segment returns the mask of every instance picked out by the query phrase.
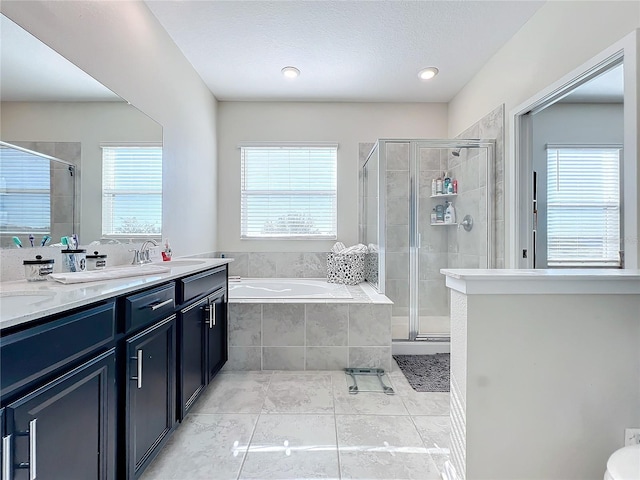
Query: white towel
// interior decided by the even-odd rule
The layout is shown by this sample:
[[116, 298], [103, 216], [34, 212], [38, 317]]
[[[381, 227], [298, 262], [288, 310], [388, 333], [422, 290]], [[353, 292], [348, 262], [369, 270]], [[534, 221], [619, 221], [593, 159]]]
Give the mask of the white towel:
[[97, 270], [80, 272], [58, 273], [50, 274], [48, 278], [64, 284], [81, 283], [100, 281], [122, 278], [159, 274], [170, 272], [170, 268], [158, 265], [149, 265], [118, 267], [113, 267], [102, 270]]
[[331, 247], [331, 252], [334, 253], [342, 253], [342, 251], [346, 248], [344, 244], [341, 242], [336, 242], [332, 248]]
[[345, 249], [340, 252], [342, 254], [350, 254], [363, 253], [367, 253], [368, 251], [367, 247], [363, 244], [359, 244], [351, 246]]

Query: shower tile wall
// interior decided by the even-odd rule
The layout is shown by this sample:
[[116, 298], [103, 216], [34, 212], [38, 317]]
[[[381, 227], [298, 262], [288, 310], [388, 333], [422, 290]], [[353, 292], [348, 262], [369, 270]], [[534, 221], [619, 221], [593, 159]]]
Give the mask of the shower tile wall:
[[[495, 139], [494, 179], [492, 208], [493, 208], [492, 231], [493, 245], [492, 244], [493, 268], [505, 268], [505, 230], [504, 213], [505, 209], [504, 198], [504, 167], [505, 163], [504, 152], [504, 105], [500, 105], [455, 138], [463, 138]], [[484, 177], [486, 172], [479, 171], [479, 175]], [[449, 268], [456, 268], [452, 264]]]

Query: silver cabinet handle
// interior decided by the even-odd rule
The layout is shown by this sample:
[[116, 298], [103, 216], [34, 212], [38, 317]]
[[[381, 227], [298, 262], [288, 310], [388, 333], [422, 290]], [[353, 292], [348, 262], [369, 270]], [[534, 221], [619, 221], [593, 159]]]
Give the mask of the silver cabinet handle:
[[215, 304], [214, 302], [211, 306], [212, 316], [212, 323], [210, 326], [210, 328], [214, 328], [212, 327], [216, 325], [216, 311]]
[[11, 434], [2, 438], [2, 478], [5, 480], [12, 480], [12, 467], [11, 460], [12, 456], [11, 449]]
[[136, 357], [131, 357], [132, 360], [136, 360], [137, 366], [137, 376], [130, 378], [137, 381], [137, 388], [140, 389], [142, 388], [143, 354], [143, 350], [138, 348]]
[[174, 299], [172, 298], [161, 302], [149, 305], [149, 306], [153, 312], [154, 311], [161, 308], [165, 306], [173, 303]]
[[37, 419], [34, 419], [29, 422], [29, 451], [30, 455], [29, 464], [29, 480], [36, 480], [37, 476], [37, 467], [36, 469], [37, 461]]
[[206, 304], [203, 308], [206, 313], [208, 318], [207, 317], [206, 323], [210, 324], [209, 325], [209, 329], [213, 327], [214, 321], [212, 314], [212, 305], [210, 304]]

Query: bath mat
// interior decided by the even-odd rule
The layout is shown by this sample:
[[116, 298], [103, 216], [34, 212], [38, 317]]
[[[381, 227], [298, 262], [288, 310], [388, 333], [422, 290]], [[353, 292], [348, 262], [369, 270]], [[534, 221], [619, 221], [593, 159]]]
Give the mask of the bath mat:
[[393, 356], [401, 370], [414, 390], [420, 392], [450, 392], [450, 353], [439, 353], [431, 355], [393, 355]]

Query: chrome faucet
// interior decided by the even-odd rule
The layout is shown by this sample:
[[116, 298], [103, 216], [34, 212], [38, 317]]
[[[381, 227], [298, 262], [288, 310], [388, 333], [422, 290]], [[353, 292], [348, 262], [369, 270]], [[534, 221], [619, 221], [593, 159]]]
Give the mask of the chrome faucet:
[[150, 244], [151, 244], [156, 247], [159, 246], [158, 242], [153, 239], [149, 239], [144, 242], [143, 243], [140, 249], [140, 259], [141, 263], [145, 264], [146, 263], [151, 263], [151, 261], [149, 257], [149, 252]]
[[159, 246], [158, 242], [153, 239], [145, 240], [139, 250], [132, 249], [128, 251], [135, 253], [132, 262], [133, 265], [141, 265], [151, 263], [149, 256], [149, 251], [150, 245]]

